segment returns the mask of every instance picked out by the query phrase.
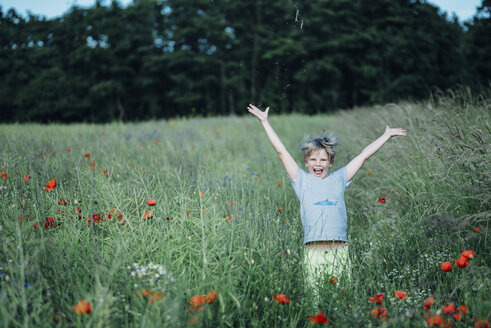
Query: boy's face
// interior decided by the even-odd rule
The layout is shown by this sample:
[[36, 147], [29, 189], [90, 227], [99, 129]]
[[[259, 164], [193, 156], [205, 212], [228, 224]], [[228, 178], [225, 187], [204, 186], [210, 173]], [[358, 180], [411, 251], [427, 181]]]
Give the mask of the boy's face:
[[327, 176], [329, 168], [332, 168], [332, 163], [329, 162], [328, 155], [325, 149], [322, 148], [311, 153], [305, 162], [305, 164], [308, 169], [310, 174], [321, 179]]

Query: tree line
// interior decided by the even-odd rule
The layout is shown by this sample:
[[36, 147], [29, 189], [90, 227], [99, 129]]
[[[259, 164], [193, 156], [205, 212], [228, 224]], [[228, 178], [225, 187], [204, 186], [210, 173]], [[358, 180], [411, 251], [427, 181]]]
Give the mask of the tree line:
[[410, 99], [425, 99], [434, 88], [445, 89], [463, 85], [475, 87], [488, 84], [491, 76], [491, 0], [484, 0], [476, 16], [462, 26], [455, 17], [449, 18], [424, 0], [313, 0], [136, 0], [125, 8], [115, 1], [107, 5], [99, 0], [90, 8], [73, 7], [59, 18], [51, 19], [31, 14], [24, 17], [12, 9], [0, 10], [0, 121], [73, 122], [106, 122], [114, 120], [141, 120], [193, 115], [225, 115], [244, 112], [248, 103], [264, 104], [275, 108], [276, 112], [301, 112], [311, 114], [344, 108]]

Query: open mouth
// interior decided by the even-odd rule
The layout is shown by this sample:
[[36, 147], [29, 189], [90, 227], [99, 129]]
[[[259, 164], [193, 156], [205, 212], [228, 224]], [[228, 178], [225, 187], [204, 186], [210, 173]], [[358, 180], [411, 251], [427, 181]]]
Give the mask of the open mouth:
[[314, 167], [313, 171], [316, 176], [321, 176], [323, 172], [323, 169], [315, 168]]

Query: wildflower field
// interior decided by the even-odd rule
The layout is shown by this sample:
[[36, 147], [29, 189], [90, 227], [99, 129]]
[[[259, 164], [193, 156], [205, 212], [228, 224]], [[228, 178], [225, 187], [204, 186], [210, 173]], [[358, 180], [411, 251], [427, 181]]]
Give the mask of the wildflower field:
[[131, 123], [52, 125], [22, 124], [0, 125], [0, 327], [309, 327], [316, 324], [338, 327], [489, 327], [491, 309], [490, 170], [490, 93], [477, 96], [462, 90], [415, 103], [390, 104], [314, 116], [295, 114], [275, 115], [272, 107], [270, 122], [297, 162], [303, 167], [299, 146], [303, 139], [330, 132], [340, 137], [334, 169], [343, 166], [383, 132], [386, 124], [408, 130], [406, 138], [393, 138], [365, 164], [346, 191], [352, 279], [347, 283], [326, 275], [318, 306], [304, 286], [302, 233], [298, 201], [278, 157], [257, 120], [252, 115]]

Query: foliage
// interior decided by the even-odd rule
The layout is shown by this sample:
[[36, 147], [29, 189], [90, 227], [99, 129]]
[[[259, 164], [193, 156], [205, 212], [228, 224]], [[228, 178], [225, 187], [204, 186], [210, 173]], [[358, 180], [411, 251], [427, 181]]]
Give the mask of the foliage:
[[249, 103], [267, 103], [283, 112], [324, 113], [337, 109], [409, 99], [423, 99], [436, 89], [445, 90], [462, 84], [477, 88], [487, 84], [490, 74], [489, 43], [489, 1], [484, 1], [478, 15], [463, 28], [456, 19], [450, 20], [427, 1], [399, 1], [379, 0], [368, 3], [360, 0], [280, 1], [139, 0], [123, 8], [116, 0], [107, 5], [101, 0], [88, 9], [74, 6], [60, 18], [50, 19], [33, 15], [22, 17], [12, 9], [5, 12], [0, 9], [0, 122], [100, 122], [145, 120], [151, 118], [164, 118], [234, 114]]
[[[0, 125], [0, 325], [91, 327], [149, 326], [258, 327], [308, 327], [312, 323], [326, 323], [341, 327], [387, 325], [401, 327], [424, 327], [430, 304], [433, 315], [445, 308], [467, 305], [466, 315], [459, 321], [442, 313], [442, 320], [453, 320], [453, 327], [468, 327], [490, 315], [489, 195], [491, 186], [489, 172], [489, 93], [474, 95], [465, 89], [438, 95], [423, 103], [400, 103], [313, 116], [294, 114], [272, 116], [271, 123], [299, 164], [302, 159], [298, 148], [305, 134], [320, 135], [325, 128], [340, 137], [336, 168], [343, 166], [384, 130], [386, 124], [406, 128], [408, 137], [390, 140], [359, 172], [346, 192], [352, 274], [350, 283], [327, 277], [317, 306], [305, 286], [302, 268], [302, 229], [298, 218], [299, 204], [276, 154], [254, 117], [225, 117], [132, 123], [52, 125], [18, 124]], [[474, 256], [464, 269], [453, 263], [461, 253]], [[440, 264], [451, 261], [451, 271], [443, 271]]]

